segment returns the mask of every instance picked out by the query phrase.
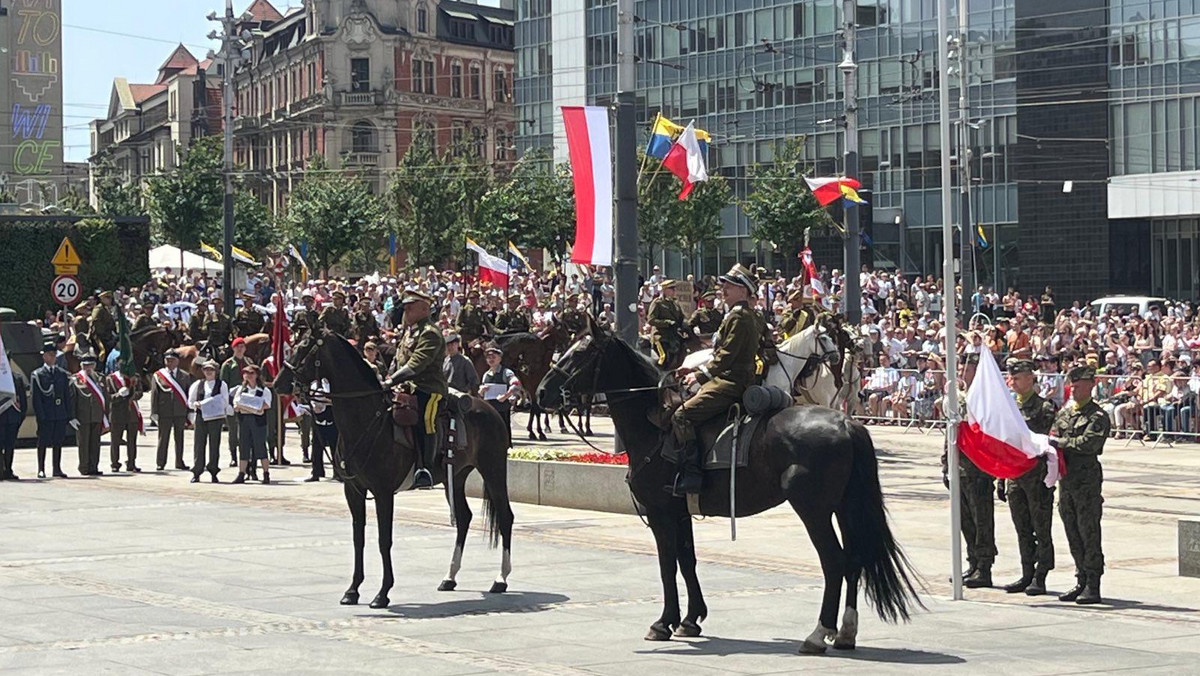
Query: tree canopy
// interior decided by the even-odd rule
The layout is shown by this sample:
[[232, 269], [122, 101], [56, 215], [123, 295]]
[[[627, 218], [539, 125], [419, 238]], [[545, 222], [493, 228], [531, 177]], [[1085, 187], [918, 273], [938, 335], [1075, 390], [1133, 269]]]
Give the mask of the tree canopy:
[[817, 202], [804, 180], [804, 176], [810, 169], [803, 160], [803, 147], [806, 139], [802, 136], [786, 139], [773, 164], [755, 164], [750, 171], [751, 191], [741, 202], [742, 209], [751, 220], [750, 234], [758, 241], [771, 243], [794, 254], [802, 241], [805, 229], [833, 224], [828, 214]]
[[309, 164], [306, 177], [292, 193], [285, 225], [286, 233], [295, 240], [308, 242], [308, 258], [315, 268], [324, 272], [342, 260], [347, 254], [360, 249], [365, 238], [379, 238], [384, 230], [384, 210], [380, 200], [370, 193], [367, 183], [352, 175], [330, 168], [322, 156], [316, 156]]
[[556, 260], [564, 254], [566, 243], [572, 238], [574, 230], [574, 196], [569, 169], [565, 164], [554, 168], [550, 153], [543, 149], [537, 149], [525, 154], [516, 164], [505, 180], [497, 182], [482, 198], [478, 228], [471, 231], [484, 246], [502, 252], [510, 240], [523, 248], [545, 248]]

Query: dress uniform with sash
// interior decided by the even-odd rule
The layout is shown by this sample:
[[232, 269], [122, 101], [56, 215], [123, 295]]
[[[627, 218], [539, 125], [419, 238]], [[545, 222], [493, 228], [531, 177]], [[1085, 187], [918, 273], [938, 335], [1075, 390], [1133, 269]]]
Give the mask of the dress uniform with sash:
[[166, 359], [174, 358], [176, 364], [175, 368], [165, 367], [156, 371], [152, 377], [151, 400], [151, 416], [157, 420], [158, 432], [157, 455], [157, 468], [160, 472], [165, 468], [168, 458], [168, 446], [173, 438], [175, 454], [175, 470], [187, 470], [191, 468], [184, 462], [183, 449], [184, 430], [189, 411], [187, 400], [187, 394], [192, 382], [192, 376], [178, 368], [178, 354], [173, 350], [167, 352]]
[[[654, 349], [658, 365], [663, 368], [682, 347], [682, 334], [685, 329], [686, 317], [675, 298], [664, 295], [657, 298], [651, 303], [647, 312], [647, 321], [651, 328], [650, 341]], [[664, 280], [660, 286], [664, 291], [675, 288], [676, 280]]]
[[123, 375], [118, 368], [105, 379], [106, 390], [109, 400], [111, 433], [110, 442], [110, 466], [114, 472], [120, 470], [120, 450], [123, 443], [126, 447], [126, 471], [137, 473], [141, 471], [136, 464], [138, 435], [144, 430], [144, 422], [137, 403], [141, 398], [143, 393], [141, 379], [136, 376], [130, 377]]
[[[32, 405], [36, 416], [38, 431], [38, 478], [45, 478], [44, 466], [47, 447], [52, 447], [52, 466], [53, 476], [62, 478], [66, 476], [61, 467], [62, 446], [65, 439], [68, 421], [72, 419], [73, 403], [70, 398], [73, 390], [70, 384], [68, 372], [53, 361], [35, 370], [31, 376], [31, 386]], [[43, 347], [43, 356], [44, 362], [47, 356], [55, 357], [57, 350], [53, 343]]]
[[[1110, 418], [1090, 396], [1085, 403], [1080, 403], [1073, 398], [1058, 412], [1051, 430], [1051, 443], [1061, 450], [1065, 461], [1066, 472], [1060, 481], [1061, 489], [1059, 510], [1076, 570], [1077, 585], [1059, 598], [1063, 601], [1073, 601], [1080, 604], [1092, 604], [1101, 602], [1100, 579], [1104, 571], [1104, 559], [1101, 540], [1102, 489], [1103, 473], [1099, 459], [1111, 428]], [[1090, 394], [1095, 380], [1095, 368], [1088, 366], [1077, 366], [1068, 371], [1068, 379], [1073, 386], [1087, 387]]]
[[101, 381], [93, 370], [98, 358], [93, 354], [86, 354], [79, 360], [83, 369], [71, 377], [71, 383], [74, 389], [72, 399], [74, 404], [72, 424], [76, 429], [79, 463], [78, 470], [82, 476], [97, 476], [102, 474], [99, 468], [102, 434], [108, 430], [108, 404]]
[[[1054, 568], [1054, 552], [1052, 533], [1055, 488], [1045, 486], [1047, 467], [1045, 458], [1040, 458], [1033, 469], [1019, 477], [1003, 483], [1009, 508], [1016, 531], [1022, 568], [1022, 578], [1004, 587], [1006, 592], [1013, 593], [1024, 591], [1027, 595], [1035, 596], [1046, 593], [1045, 581], [1048, 572]], [[1038, 434], [1048, 434], [1056, 418], [1057, 408], [1054, 403], [1041, 397], [1034, 388], [1028, 395], [1017, 395], [1018, 407], [1030, 430]], [[1019, 360], [1008, 366], [1011, 375], [1035, 372], [1035, 363], [1030, 360]]]
[[[415, 389], [422, 418], [416, 429], [417, 442], [420, 449], [418, 456], [418, 470], [427, 473], [432, 466], [438, 449], [434, 448], [437, 429], [437, 419], [441, 403], [449, 391], [443, 368], [446, 352], [444, 339], [439, 329], [427, 316], [408, 327], [399, 347], [395, 361], [398, 367], [385, 383], [389, 388], [401, 383], [410, 382]], [[418, 291], [409, 291], [402, 300], [402, 305], [418, 302], [432, 303], [432, 298]]]
[[28, 411], [27, 388], [24, 376], [14, 369], [12, 372], [15, 389], [15, 395], [6, 395], [0, 399], [0, 480], [19, 480], [13, 471], [15, 448], [20, 428], [26, 417]]
[[345, 295], [343, 291], [333, 291], [334, 304], [324, 308], [319, 317], [319, 325], [344, 338], [350, 338], [352, 321], [348, 309], [343, 305], [339, 305], [339, 300], [344, 301]]

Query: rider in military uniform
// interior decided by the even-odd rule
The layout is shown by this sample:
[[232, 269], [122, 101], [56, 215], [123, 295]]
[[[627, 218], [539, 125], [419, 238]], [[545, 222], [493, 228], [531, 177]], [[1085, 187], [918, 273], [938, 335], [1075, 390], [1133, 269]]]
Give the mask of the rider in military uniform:
[[207, 301], [200, 299], [197, 303], [196, 309], [191, 316], [188, 323], [188, 334], [193, 344], [200, 345], [203, 341], [207, 340], [207, 333], [205, 328], [207, 317]]
[[302, 300], [303, 308], [294, 312], [291, 324], [291, 333], [295, 342], [303, 340], [305, 336], [319, 327], [319, 319], [315, 309], [315, 301], [311, 291], [305, 290], [302, 294]]
[[221, 355], [232, 339], [233, 327], [230, 317], [224, 313], [224, 299], [218, 296], [212, 300], [214, 308], [208, 315], [205, 321], [204, 330], [207, 337], [207, 348], [208, 354], [215, 358]]
[[587, 327], [587, 316], [585, 312], [579, 308], [579, 301], [577, 297], [572, 297], [563, 311], [561, 317], [561, 322], [568, 332], [573, 336], [578, 334]]
[[657, 362], [660, 367], [666, 366], [682, 348], [686, 319], [683, 312], [675, 298], [677, 281], [673, 280], [666, 280], [661, 283], [662, 295], [652, 302], [647, 313], [647, 321], [650, 326], [650, 341], [657, 356]]
[[685, 385], [701, 384], [699, 392], [676, 410], [672, 419], [674, 435], [681, 446], [679, 454], [680, 475], [675, 482], [673, 493], [678, 496], [700, 492], [702, 487], [701, 458], [695, 427], [717, 416], [724, 416], [732, 405], [741, 401], [744, 392], [754, 379], [756, 356], [763, 327], [761, 317], [749, 304], [758, 289], [752, 272], [737, 263], [728, 273], [720, 277], [720, 290], [729, 310], [717, 333], [711, 361], [697, 370], [682, 368], [676, 374], [685, 375]]
[[[1045, 458], [1040, 458], [1035, 467], [1016, 479], [999, 482], [997, 489], [1000, 500], [1007, 500], [1017, 535], [1022, 568], [1021, 578], [1003, 587], [1007, 593], [1024, 592], [1031, 596], [1046, 594], [1045, 580], [1049, 570], [1054, 569], [1054, 551], [1051, 531], [1055, 488], [1045, 486], [1047, 467]], [[1041, 397], [1037, 392], [1034, 361], [1030, 360], [1017, 360], [1008, 367], [1010, 386], [1016, 395], [1019, 408], [1030, 430], [1038, 434], [1048, 434], [1055, 420], [1057, 409], [1054, 403]]]
[[1062, 478], [1059, 511], [1075, 565], [1077, 582], [1074, 588], [1058, 597], [1060, 601], [1092, 604], [1101, 602], [1100, 579], [1104, 571], [1104, 559], [1101, 544], [1101, 515], [1103, 500], [1101, 493], [1103, 474], [1099, 459], [1111, 427], [1110, 418], [1092, 398], [1096, 372], [1092, 366], [1076, 366], [1067, 372], [1071, 386], [1071, 400], [1058, 412], [1051, 430], [1051, 444], [1062, 451], [1068, 471]]
[[415, 390], [422, 419], [415, 429], [418, 449], [414, 489], [432, 486], [432, 476], [429, 470], [433, 465], [437, 451], [435, 447], [437, 418], [441, 403], [449, 390], [443, 367], [446, 350], [444, 339], [439, 329], [430, 319], [430, 310], [433, 300], [430, 296], [415, 290], [406, 293], [402, 300], [405, 334], [398, 348], [395, 361], [399, 368], [384, 382], [388, 389], [409, 381]]
[[472, 290], [468, 297], [468, 301], [460, 310], [455, 327], [456, 331], [461, 337], [464, 346], [468, 346], [485, 336], [492, 334], [490, 323], [484, 311], [479, 303], [479, 291]]
[[364, 299], [359, 302], [357, 310], [354, 313], [352, 321], [352, 332], [358, 345], [364, 345], [373, 338], [378, 337], [380, 334], [378, 323], [371, 309], [370, 300]]
[[509, 307], [497, 315], [495, 326], [502, 333], [517, 333], [530, 332], [530, 320], [527, 312], [520, 305], [521, 298], [520, 294], [513, 293], [508, 297]]
[[145, 302], [142, 307], [142, 312], [138, 316], [134, 322], [131, 329], [131, 333], [137, 333], [155, 328], [159, 325], [155, 317], [155, 304], [152, 302]]
[[703, 295], [700, 304], [688, 319], [686, 325], [688, 329], [700, 336], [712, 336], [718, 330], [725, 314], [712, 302], [719, 297], [716, 292], [710, 291]]
[[816, 313], [813, 307], [812, 298], [805, 295], [804, 291], [798, 289], [792, 291], [787, 298], [789, 306], [784, 312], [778, 327], [781, 340], [786, 339], [802, 331], [813, 323], [816, 317]]
[[99, 296], [99, 303], [92, 309], [89, 319], [89, 340], [99, 359], [103, 359], [116, 343], [116, 322], [112, 313], [113, 301], [113, 295], [111, 291], [104, 291]]
[[345, 305], [345, 293], [339, 289], [332, 292], [333, 304], [322, 311], [319, 317], [319, 325], [344, 338], [350, 338], [351, 322], [350, 314]]
[[255, 299], [254, 294], [243, 294], [243, 304], [237, 311], [232, 323], [234, 328], [235, 336], [245, 338], [262, 332], [265, 324], [262, 314], [252, 306]]

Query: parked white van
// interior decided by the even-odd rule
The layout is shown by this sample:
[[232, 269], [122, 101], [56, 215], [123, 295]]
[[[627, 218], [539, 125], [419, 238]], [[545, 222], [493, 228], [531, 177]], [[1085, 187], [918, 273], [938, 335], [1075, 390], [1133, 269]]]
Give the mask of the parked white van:
[[1125, 316], [1136, 313], [1140, 316], [1147, 316], [1151, 308], [1156, 307], [1163, 308], [1166, 302], [1166, 298], [1139, 296], [1122, 296], [1104, 297], [1093, 301], [1089, 306], [1095, 316], [1106, 314], [1111, 310], [1115, 309], [1118, 315]]

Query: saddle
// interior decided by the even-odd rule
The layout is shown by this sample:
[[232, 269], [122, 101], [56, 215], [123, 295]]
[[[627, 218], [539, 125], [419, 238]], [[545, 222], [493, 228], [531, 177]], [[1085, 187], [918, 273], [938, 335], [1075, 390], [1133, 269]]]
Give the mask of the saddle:
[[[463, 451], [467, 449], [466, 429], [464, 413], [469, 407], [469, 397], [456, 395], [452, 393], [446, 397], [435, 422], [436, 434], [436, 453], [439, 460], [443, 453], [452, 444], [455, 451]], [[397, 391], [393, 396], [392, 411], [393, 439], [397, 443], [410, 448], [415, 447], [415, 428], [424, 422], [417, 395]], [[453, 435], [451, 431], [451, 418], [455, 421]]]
[[[748, 465], [751, 444], [761, 425], [779, 411], [792, 405], [793, 401], [789, 394], [778, 388], [766, 386], [754, 386], [747, 389], [742, 402], [731, 407], [725, 419], [715, 418], [697, 428], [698, 444], [703, 453], [702, 469], [706, 471], [717, 470], [726, 470], [732, 467], [743, 468]], [[665, 459], [675, 462], [678, 458], [679, 448], [669, 434], [662, 453]]]

